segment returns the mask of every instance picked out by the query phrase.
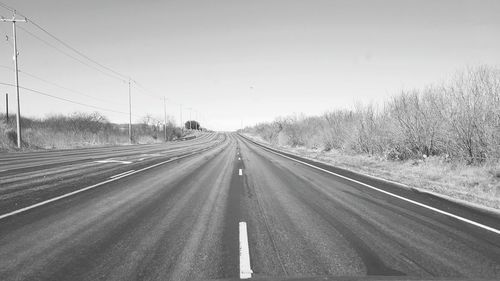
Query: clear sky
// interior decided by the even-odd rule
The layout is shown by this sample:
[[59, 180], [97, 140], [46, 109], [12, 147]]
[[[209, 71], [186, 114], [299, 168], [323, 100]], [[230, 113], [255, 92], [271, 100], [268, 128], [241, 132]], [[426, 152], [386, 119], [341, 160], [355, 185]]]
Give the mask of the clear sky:
[[[496, 66], [500, 65], [500, 0], [458, 0], [344, 0], [226, 0], [222, 1], [98, 0], [73, 1], [65, 0], [0, 0], [16, 9], [64, 41], [100, 63], [131, 77], [143, 85], [148, 91], [133, 87], [132, 92], [134, 121], [146, 114], [163, 117], [163, 105], [161, 100], [150, 95], [167, 96], [167, 111], [178, 123], [181, 103], [184, 108], [194, 107], [212, 129], [232, 130], [261, 121], [270, 121], [276, 117], [295, 113], [320, 114], [330, 109], [351, 107], [355, 101], [368, 102], [382, 101], [402, 89], [418, 87], [445, 80], [457, 70], [468, 65], [485, 64]], [[87, 104], [127, 112], [127, 85], [69, 58], [19, 29], [18, 36], [20, 70], [73, 90], [68, 91], [40, 81], [21, 73], [21, 85]], [[29, 116], [42, 116], [53, 113], [68, 113], [76, 110], [87, 111], [91, 109], [22, 91], [22, 114]], [[3, 67], [12, 67], [11, 24], [0, 23], [0, 82], [13, 83], [13, 71]], [[23, 28], [72, 55], [78, 57], [30, 24], [17, 23]], [[114, 122], [128, 122], [127, 114], [102, 112]], [[11, 107], [14, 107], [14, 90], [6, 86], [0, 86], [0, 91], [11, 93]], [[9, 17], [11, 13], [1, 8], [1, 15]], [[189, 110], [184, 110], [183, 121], [189, 117]], [[79, 96], [75, 91], [94, 97]], [[4, 111], [3, 97], [0, 111]]]

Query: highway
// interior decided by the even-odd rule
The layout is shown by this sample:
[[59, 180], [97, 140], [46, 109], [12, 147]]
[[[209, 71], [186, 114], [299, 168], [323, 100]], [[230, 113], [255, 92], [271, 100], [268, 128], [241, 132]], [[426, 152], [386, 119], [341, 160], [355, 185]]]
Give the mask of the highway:
[[386, 280], [426, 280], [445, 278], [461, 280], [496, 280], [500, 278], [500, 216], [496, 213], [468, 207], [394, 185], [268, 149], [234, 133], [209, 133], [192, 140], [174, 143], [35, 152], [0, 153], [0, 280], [236, 280], [247, 274], [253, 279], [272, 280], [295, 277], [313, 278], [332, 277], [324, 280]]

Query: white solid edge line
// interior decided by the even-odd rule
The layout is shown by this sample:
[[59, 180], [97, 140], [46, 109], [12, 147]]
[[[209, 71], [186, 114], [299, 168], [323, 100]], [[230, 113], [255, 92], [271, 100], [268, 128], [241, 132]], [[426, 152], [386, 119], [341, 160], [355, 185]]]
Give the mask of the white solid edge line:
[[492, 232], [500, 235], [500, 230], [494, 228], [453, 214], [424, 204], [404, 197], [400, 196], [378, 188], [372, 186], [367, 184], [344, 176], [310, 164], [287, 156], [277, 152], [271, 150], [265, 147], [261, 146], [264, 149], [270, 152], [280, 156], [294, 161], [302, 164], [322, 171], [333, 175], [350, 181], [391, 196], [422, 207], [436, 212], [459, 220]]
[[252, 272], [251, 268], [250, 263], [249, 249], [247, 231], [247, 227], [246, 222], [239, 222], [239, 245], [240, 267], [240, 279], [248, 279], [252, 277], [253, 270]]
[[111, 179], [117, 177], [122, 176], [135, 171], [136, 170], [131, 170], [115, 175], [108, 177]]
[[82, 192], [103, 185], [134, 174], [156, 167], [176, 160], [190, 156], [197, 153], [202, 152], [200, 151], [192, 153], [173, 159], [170, 159], [135, 171], [111, 179], [80, 189], [76, 190], [72, 192], [37, 203], [17, 210], [1, 215], [0, 216], [0, 220], [29, 210], [50, 203]]
[[242, 176], [243, 175], [242, 170], [243, 169], [239, 169], [239, 175]]

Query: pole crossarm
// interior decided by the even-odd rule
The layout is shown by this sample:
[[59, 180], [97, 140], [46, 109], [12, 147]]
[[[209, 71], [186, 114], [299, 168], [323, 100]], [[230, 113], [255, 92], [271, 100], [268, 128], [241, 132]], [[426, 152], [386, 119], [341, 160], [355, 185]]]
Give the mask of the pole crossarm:
[[10, 22], [14, 23], [17, 22], [25, 22], [25, 23], [29, 21], [25, 18], [26, 19], [16, 19], [15, 16], [14, 17], [10, 19], [7, 19], [3, 17], [0, 18], [1, 23], [2, 22]]

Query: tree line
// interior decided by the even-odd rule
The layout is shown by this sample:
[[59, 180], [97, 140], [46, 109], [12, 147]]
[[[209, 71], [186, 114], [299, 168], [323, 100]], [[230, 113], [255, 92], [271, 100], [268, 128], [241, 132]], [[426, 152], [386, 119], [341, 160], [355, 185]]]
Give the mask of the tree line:
[[319, 116], [294, 115], [278, 118], [274, 121], [245, 128], [244, 132], [254, 134], [273, 144], [305, 147], [327, 151], [334, 149], [351, 153], [361, 153], [373, 155], [379, 155], [391, 160], [400, 160], [424, 158], [431, 156], [440, 156], [450, 160], [463, 160], [470, 164], [500, 160], [500, 71], [496, 67], [484, 66], [469, 67], [456, 73], [451, 80], [440, 85], [431, 85], [422, 89], [404, 90], [381, 104], [356, 104], [352, 109], [334, 110]]

